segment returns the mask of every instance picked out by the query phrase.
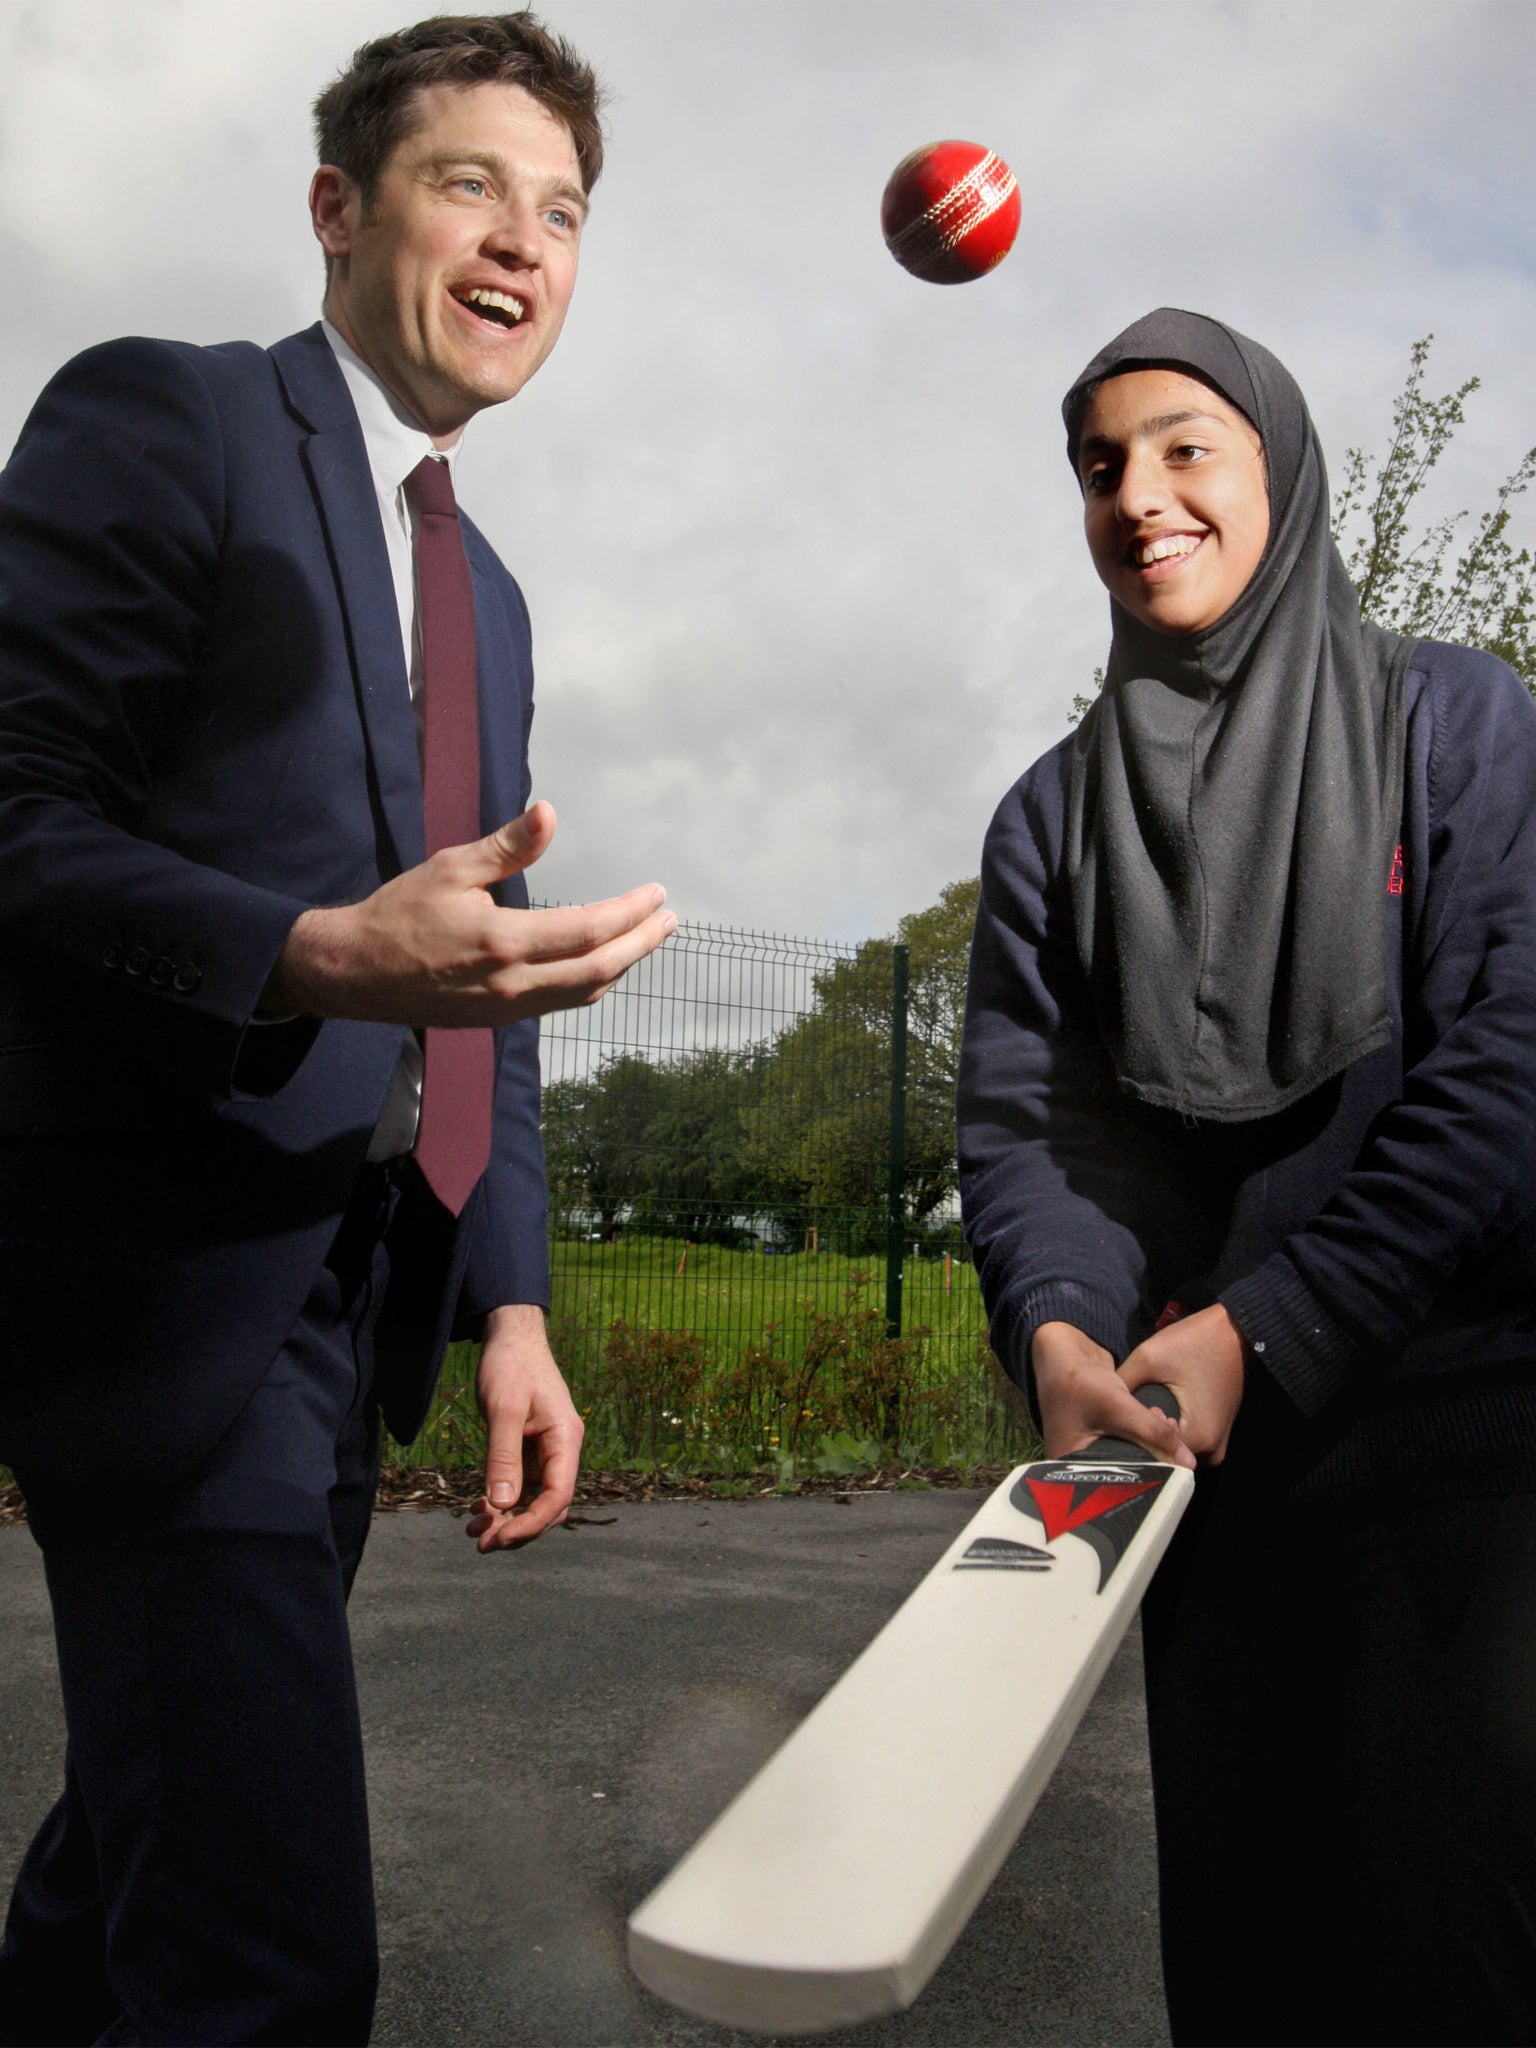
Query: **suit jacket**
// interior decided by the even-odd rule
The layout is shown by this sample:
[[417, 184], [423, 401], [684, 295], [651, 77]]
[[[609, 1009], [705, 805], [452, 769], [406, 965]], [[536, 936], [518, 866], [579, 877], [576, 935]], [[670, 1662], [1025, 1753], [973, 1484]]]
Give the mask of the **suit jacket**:
[[[41, 396], [0, 479], [0, 1456], [31, 1480], [96, 1485], [121, 1469], [150, 1484], [190, 1470], [240, 1410], [302, 1308], [358, 1175], [401, 1048], [404, 1027], [335, 1021], [252, 1027], [252, 1012], [294, 920], [308, 906], [356, 900], [425, 856], [419, 763], [394, 590], [363, 437], [341, 373], [318, 325], [271, 348], [123, 339], [88, 351], [63, 369]], [[437, 1308], [413, 1359], [382, 1388], [386, 1421], [405, 1440], [420, 1426], [450, 1331], [499, 1303], [549, 1300], [536, 1023], [499, 1031], [492, 1163], [459, 1222], [413, 1277]], [[484, 829], [526, 807], [533, 678], [527, 612], [517, 585], [466, 519], [476, 609]], [[520, 877], [498, 893], [525, 905]]]

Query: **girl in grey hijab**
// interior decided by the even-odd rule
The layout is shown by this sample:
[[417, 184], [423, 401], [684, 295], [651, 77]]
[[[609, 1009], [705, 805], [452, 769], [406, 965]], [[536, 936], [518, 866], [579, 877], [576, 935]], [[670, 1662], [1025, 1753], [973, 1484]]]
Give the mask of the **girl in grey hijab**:
[[[997, 1355], [1029, 1394], [1051, 1457], [1110, 1434], [1197, 1469], [1195, 1496], [1143, 1611], [1166, 1994], [1175, 2043], [1536, 2042], [1536, 703], [1493, 656], [1396, 637], [1363, 620], [1331, 534], [1323, 452], [1300, 390], [1272, 354], [1216, 320], [1165, 308], [1127, 328], [1074, 382], [1063, 409], [1091, 557], [1110, 594], [1112, 634], [1104, 691], [1076, 732], [1032, 766], [997, 810], [984, 853], [959, 1090], [961, 1194]], [[1131, 1390], [1156, 1381], [1174, 1391], [1178, 1424], [1138, 1406]]]
[[[1228, 609], [1198, 628], [1170, 635], [1157, 603], [1204, 565], [1199, 553], [1225, 537], [1177, 506], [1163, 537], [1194, 540], [1190, 552], [1109, 566], [1113, 635], [1103, 694], [1081, 723], [1073, 754], [1068, 856], [1078, 944], [1123, 1089], [1140, 1100], [1220, 1122], [1253, 1120], [1287, 1106], [1390, 1037], [1384, 885], [1399, 823], [1404, 722], [1402, 678], [1412, 644], [1365, 623], [1330, 531], [1326, 472], [1316, 432], [1294, 379], [1268, 351], [1203, 316], [1162, 309], [1128, 329], [1087, 367], [1064, 401], [1070, 458], [1088, 497], [1090, 534], [1109, 479], [1121, 483], [1108, 447], [1082, 450], [1082, 427], [1093, 393], [1137, 370], [1175, 373], [1141, 381], [1172, 390], [1194, 378], [1243, 416], [1258, 438], [1248, 461], [1255, 504], [1267, 465], [1267, 531], [1260, 561]], [[1150, 548], [1149, 534], [1112, 518], [1104, 555]]]

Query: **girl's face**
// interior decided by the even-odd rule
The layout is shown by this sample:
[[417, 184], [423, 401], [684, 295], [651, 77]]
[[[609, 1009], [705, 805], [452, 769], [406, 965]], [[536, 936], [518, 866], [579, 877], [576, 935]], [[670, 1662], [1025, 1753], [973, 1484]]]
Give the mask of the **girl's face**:
[[1093, 394], [1085, 415], [1079, 457], [1087, 541], [1097, 572], [1108, 590], [1139, 622], [1160, 633], [1179, 635], [1201, 632], [1225, 615], [1246, 588], [1263, 554], [1269, 531], [1269, 502], [1262, 444], [1253, 424], [1209, 387], [1174, 370], [1146, 369], [1113, 376]]

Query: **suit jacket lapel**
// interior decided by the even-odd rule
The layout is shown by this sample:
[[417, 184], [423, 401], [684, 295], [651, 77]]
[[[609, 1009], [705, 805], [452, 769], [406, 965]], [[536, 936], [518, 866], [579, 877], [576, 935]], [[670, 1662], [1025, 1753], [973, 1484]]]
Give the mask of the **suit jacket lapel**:
[[324, 524], [352, 654], [355, 683], [383, 813], [399, 868], [417, 866], [425, 857], [421, 773], [394, 586], [362, 431], [339, 367], [318, 323], [306, 332], [284, 339], [270, 351], [293, 409], [311, 431], [299, 448]]

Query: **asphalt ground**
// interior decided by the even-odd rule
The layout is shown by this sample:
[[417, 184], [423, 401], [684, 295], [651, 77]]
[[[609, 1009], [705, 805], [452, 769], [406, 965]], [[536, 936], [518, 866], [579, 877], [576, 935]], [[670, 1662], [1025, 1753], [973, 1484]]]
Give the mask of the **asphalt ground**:
[[[832, 1500], [670, 1501], [577, 1510], [585, 1519], [519, 1553], [480, 1559], [451, 1515], [379, 1514], [351, 1606], [368, 1751], [383, 1972], [374, 2041], [384, 2047], [494, 2042], [501, 2048], [717, 2048], [755, 2039], [678, 2015], [635, 1984], [624, 1962], [625, 1916], [872, 1636], [981, 1501], [975, 1492], [898, 1492]], [[1168, 2041], [1157, 1953], [1153, 1839], [1138, 1642], [1132, 1636], [1121, 1651], [1032, 1821], [949, 1958], [911, 2011], [822, 2039], [885, 2048], [1003, 2048], [1003, 2044], [1158, 2044]], [[3, 1889], [61, 1779], [63, 1733], [41, 1561], [25, 1528], [0, 1530], [0, 1885]]]

